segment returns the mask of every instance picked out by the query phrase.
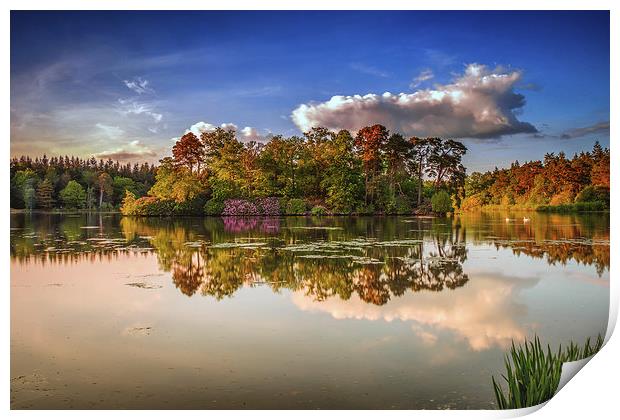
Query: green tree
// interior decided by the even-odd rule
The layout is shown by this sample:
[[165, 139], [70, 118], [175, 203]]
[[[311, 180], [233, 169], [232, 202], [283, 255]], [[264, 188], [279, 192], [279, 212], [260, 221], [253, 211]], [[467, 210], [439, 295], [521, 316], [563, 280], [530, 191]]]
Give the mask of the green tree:
[[440, 190], [433, 195], [431, 199], [432, 210], [437, 213], [444, 214], [452, 210], [451, 199], [449, 194], [444, 190]]
[[46, 177], [38, 186], [36, 192], [36, 200], [40, 208], [47, 209], [52, 209], [54, 202], [53, 195], [54, 191], [54, 187], [51, 181]]
[[206, 188], [203, 183], [201, 178], [196, 174], [191, 172], [189, 168], [184, 166], [176, 167], [172, 158], [165, 158], [160, 161], [161, 163], [156, 176], [156, 182], [149, 191], [150, 195], [162, 200], [173, 200], [179, 203], [192, 199], [203, 193]]
[[36, 195], [35, 190], [31, 184], [27, 184], [23, 189], [23, 198], [25, 207], [27, 210], [31, 210], [34, 208], [36, 201]]
[[86, 193], [83, 187], [75, 180], [72, 180], [68, 182], [66, 187], [60, 191], [60, 197], [65, 206], [71, 208], [83, 208], [85, 204], [86, 197]]

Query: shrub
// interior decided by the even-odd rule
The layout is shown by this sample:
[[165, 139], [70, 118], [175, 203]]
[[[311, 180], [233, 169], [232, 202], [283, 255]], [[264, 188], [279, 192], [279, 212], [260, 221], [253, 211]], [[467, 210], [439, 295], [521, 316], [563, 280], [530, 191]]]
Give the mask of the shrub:
[[545, 205], [537, 207], [536, 211], [542, 212], [559, 213], [587, 212], [596, 212], [608, 210], [604, 203], [600, 202], [591, 202], [589, 203], [580, 203], [557, 205], [554, 206], [550, 205]]
[[217, 216], [221, 215], [224, 210], [224, 202], [218, 199], [213, 198], [207, 201], [204, 207], [204, 213], [207, 215], [213, 216]]
[[201, 194], [191, 199], [182, 202], [175, 205], [173, 211], [175, 215], [188, 216], [198, 216], [203, 214], [206, 200], [206, 196]]
[[569, 204], [573, 203], [574, 198], [574, 194], [570, 191], [568, 190], [564, 190], [557, 194], [552, 197], [549, 203], [551, 205], [560, 205]]
[[437, 213], [444, 214], [452, 210], [451, 205], [451, 200], [449, 195], [445, 190], [440, 190], [432, 196], [431, 201], [432, 210]]
[[258, 215], [259, 211], [255, 204], [247, 200], [239, 199], [230, 199], [224, 201], [224, 207], [222, 215], [227, 216], [243, 216]]
[[268, 197], [262, 198], [257, 200], [256, 202], [259, 212], [263, 215], [267, 215], [272, 216], [280, 214], [280, 203], [278, 197]]
[[302, 199], [292, 199], [288, 201], [286, 208], [286, 213], [292, 215], [302, 215], [306, 213], [306, 204], [304, 200]]
[[311, 214], [314, 216], [323, 216], [327, 214], [327, 210], [324, 206], [318, 205], [316, 206], [314, 206], [311, 210]]
[[599, 202], [604, 203], [608, 208], [610, 201], [610, 191], [608, 188], [601, 186], [588, 186], [583, 189], [575, 198], [575, 203], [588, 203]]
[[375, 213], [375, 209], [373, 205], [371, 204], [366, 205], [364, 204], [360, 204], [356, 209], [355, 213], [362, 215], [370, 215]]
[[395, 200], [395, 210], [396, 214], [407, 214], [411, 213], [412, 208], [409, 200], [407, 197], [397, 196]]
[[134, 215], [145, 216], [171, 216], [174, 212], [174, 208], [176, 204], [174, 200], [161, 200], [155, 197], [148, 196], [146, 197], [142, 197], [136, 200], [135, 203]]
[[461, 203], [460, 210], [463, 211], [467, 211], [478, 210], [482, 207], [484, 203], [480, 193], [470, 196], [465, 198]]
[[507, 194], [502, 197], [500, 204], [503, 207], [508, 207], [515, 204], [515, 201], [513, 196], [511, 195], [513, 194]]

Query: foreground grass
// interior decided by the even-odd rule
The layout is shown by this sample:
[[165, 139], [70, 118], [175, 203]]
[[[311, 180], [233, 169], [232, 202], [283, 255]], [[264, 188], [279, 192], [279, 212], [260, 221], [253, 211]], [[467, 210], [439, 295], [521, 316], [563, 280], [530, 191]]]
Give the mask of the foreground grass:
[[507, 387], [506, 392], [498, 381], [491, 377], [497, 402], [499, 409], [513, 409], [529, 407], [545, 402], [552, 398], [556, 391], [559, 384], [562, 367], [562, 363], [590, 357], [599, 351], [603, 344], [603, 337], [599, 334], [594, 344], [589, 337], [582, 347], [571, 342], [564, 350], [561, 345], [556, 354], [552, 352], [550, 346], [545, 350], [542, 346], [538, 337], [517, 346], [513, 342], [510, 350], [505, 357], [506, 375], [501, 375]]

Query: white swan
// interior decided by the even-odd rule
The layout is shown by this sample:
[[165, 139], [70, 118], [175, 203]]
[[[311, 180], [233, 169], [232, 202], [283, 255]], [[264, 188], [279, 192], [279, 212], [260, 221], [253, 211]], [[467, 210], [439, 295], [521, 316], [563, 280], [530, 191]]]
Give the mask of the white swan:
[[510, 222], [511, 219], [507, 217], [505, 219], [506, 222]]
[[523, 222], [525, 223], [530, 222], [530, 218], [524, 217], [523, 218]]

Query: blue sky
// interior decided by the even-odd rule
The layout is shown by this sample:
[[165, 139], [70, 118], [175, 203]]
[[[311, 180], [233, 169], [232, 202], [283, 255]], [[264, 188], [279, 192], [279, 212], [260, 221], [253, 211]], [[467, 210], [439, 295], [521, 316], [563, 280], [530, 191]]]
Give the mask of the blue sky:
[[605, 12], [270, 12], [11, 12], [11, 155], [72, 154], [152, 162], [169, 153], [173, 140], [189, 129], [199, 132], [223, 124], [234, 124], [243, 140], [262, 140], [271, 133], [294, 135], [315, 124], [354, 130], [363, 124], [377, 122], [408, 135], [437, 135], [461, 139], [470, 149], [465, 161], [470, 171], [508, 165], [512, 160], [540, 159], [546, 152], [563, 150], [570, 154], [591, 147], [595, 140], [609, 146], [609, 14]]

